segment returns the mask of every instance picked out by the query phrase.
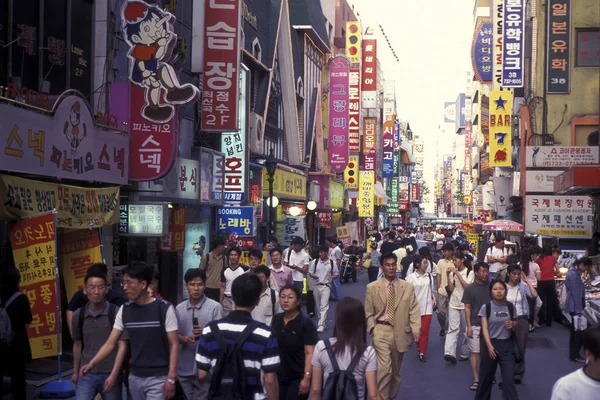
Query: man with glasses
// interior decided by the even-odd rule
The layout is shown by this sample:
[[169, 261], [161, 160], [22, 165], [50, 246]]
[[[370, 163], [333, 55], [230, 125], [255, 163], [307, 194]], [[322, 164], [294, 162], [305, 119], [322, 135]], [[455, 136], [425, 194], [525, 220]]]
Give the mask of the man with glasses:
[[107, 341], [89, 363], [81, 368], [80, 375], [82, 379], [97, 365], [113, 352], [124, 331], [128, 336], [131, 349], [131, 372], [129, 376], [129, 387], [131, 398], [135, 400], [156, 399], [171, 399], [175, 393], [175, 385], [179, 348], [177, 316], [173, 307], [170, 303], [151, 297], [147, 290], [152, 281], [153, 275], [153, 268], [145, 262], [139, 261], [134, 261], [124, 268], [123, 288], [129, 300], [117, 313], [112, 331]]
[[95, 356], [111, 334], [118, 308], [105, 300], [108, 290], [107, 277], [99, 269], [93, 269], [85, 275], [83, 290], [89, 301], [85, 306], [76, 310], [73, 316], [72, 337], [74, 341], [73, 352], [73, 372], [71, 380], [76, 389], [77, 399], [86, 400], [93, 400], [97, 394], [101, 394], [104, 400], [121, 400], [122, 380], [121, 368], [127, 351], [127, 334], [122, 335], [118, 343], [118, 350], [113, 349], [104, 361], [100, 362], [91, 369], [85, 379], [79, 377], [79, 368], [81, 363], [86, 364]]
[[279, 296], [279, 293], [269, 285], [271, 275], [270, 270], [266, 265], [260, 265], [254, 270], [254, 274], [260, 279], [262, 286], [262, 291], [257, 306], [252, 310], [251, 315], [254, 320], [261, 322], [271, 327], [273, 316], [278, 313], [282, 312], [280, 304], [277, 300]]

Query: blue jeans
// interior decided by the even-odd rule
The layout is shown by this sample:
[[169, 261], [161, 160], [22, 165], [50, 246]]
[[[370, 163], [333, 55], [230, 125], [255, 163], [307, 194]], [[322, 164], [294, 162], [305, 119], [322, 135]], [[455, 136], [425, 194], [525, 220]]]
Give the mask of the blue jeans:
[[77, 383], [76, 392], [76, 400], [93, 400], [97, 394], [100, 394], [104, 400], [121, 400], [122, 396], [122, 376], [118, 377], [112, 390], [108, 393], [104, 393], [104, 385], [106, 380], [110, 374], [97, 374], [91, 373], [86, 375], [84, 379], [79, 378]]
[[331, 296], [330, 294], [331, 299], [336, 300], [336, 301], [341, 299], [342, 295], [341, 286], [341, 273], [336, 279], [332, 280], [331, 291]]

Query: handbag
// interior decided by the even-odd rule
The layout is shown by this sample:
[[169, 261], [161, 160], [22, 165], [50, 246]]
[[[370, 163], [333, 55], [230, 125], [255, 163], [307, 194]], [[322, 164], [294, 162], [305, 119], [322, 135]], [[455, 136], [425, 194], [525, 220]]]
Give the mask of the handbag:
[[369, 269], [371, 266], [371, 260], [372, 259], [368, 258], [363, 262], [363, 266], [365, 269]]

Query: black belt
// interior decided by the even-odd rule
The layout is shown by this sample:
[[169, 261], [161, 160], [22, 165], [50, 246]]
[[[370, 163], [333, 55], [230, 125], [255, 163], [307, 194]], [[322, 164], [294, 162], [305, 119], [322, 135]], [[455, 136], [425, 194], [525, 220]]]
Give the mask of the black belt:
[[324, 283], [318, 283], [315, 285], [322, 286], [330, 286], [330, 284]]
[[228, 298], [232, 298], [232, 295], [228, 295], [224, 294], [224, 297]]
[[376, 321], [377, 324], [380, 324], [389, 326], [393, 327], [393, 324], [388, 321]]
[[523, 319], [527, 320], [530, 318], [526, 315], [521, 315], [523, 316], [518, 316], [517, 319]]

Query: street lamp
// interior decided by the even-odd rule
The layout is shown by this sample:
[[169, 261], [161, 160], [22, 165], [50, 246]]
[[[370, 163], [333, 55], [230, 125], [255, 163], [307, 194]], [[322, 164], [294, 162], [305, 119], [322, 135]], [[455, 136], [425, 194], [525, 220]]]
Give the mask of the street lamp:
[[268, 210], [267, 215], [268, 237], [272, 237], [270, 236], [273, 235], [274, 231], [273, 227], [274, 221], [273, 213], [276, 206], [274, 202], [273, 195], [273, 188], [275, 171], [277, 166], [277, 161], [274, 156], [274, 151], [272, 147], [270, 150], [268, 159], [265, 161], [265, 165], [267, 173], [267, 179], [269, 186], [269, 195]]

